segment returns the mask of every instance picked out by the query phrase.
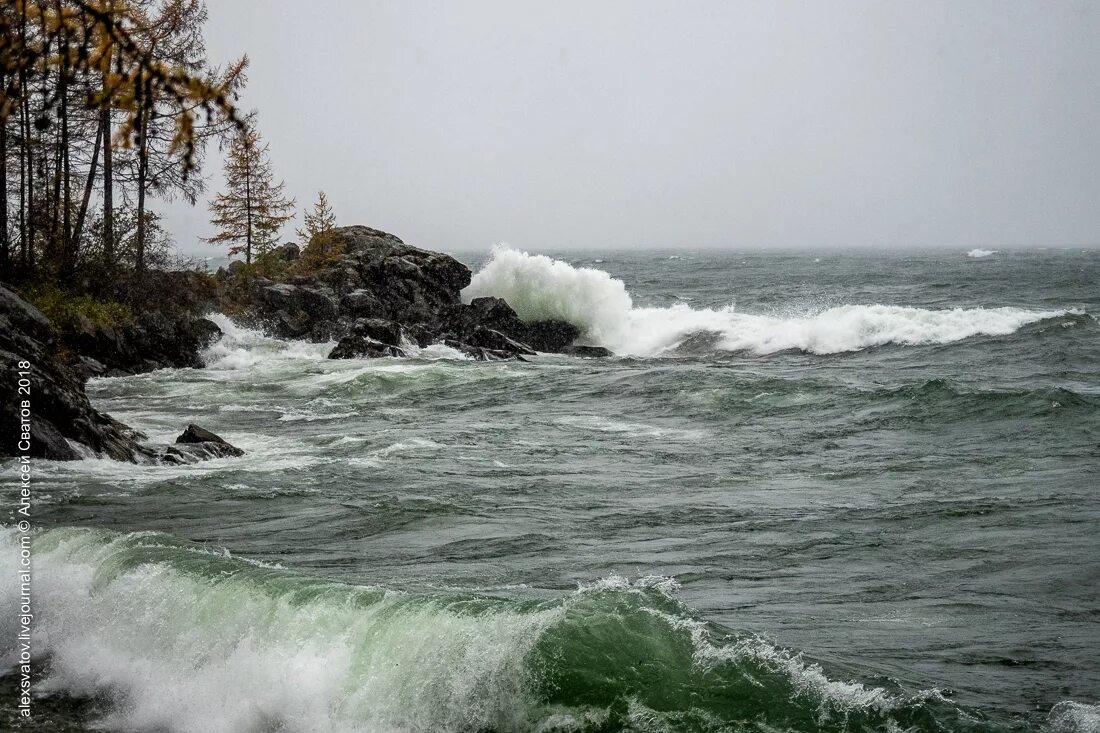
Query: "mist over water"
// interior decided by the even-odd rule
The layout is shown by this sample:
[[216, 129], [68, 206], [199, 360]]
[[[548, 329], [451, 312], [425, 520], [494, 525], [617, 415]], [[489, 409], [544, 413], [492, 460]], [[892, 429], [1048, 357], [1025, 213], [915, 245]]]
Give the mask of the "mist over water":
[[[1094, 731], [1100, 723], [1100, 665], [1097, 661], [1100, 499], [1095, 491], [1100, 439], [1100, 254], [1073, 251], [909, 254], [561, 253], [550, 259], [502, 247], [470, 263], [477, 273], [464, 297], [503, 296], [524, 318], [566, 318], [619, 356], [604, 360], [539, 355], [529, 363], [476, 363], [441, 345], [413, 351], [408, 359], [328, 361], [330, 345], [278, 341], [214, 315], [226, 335], [205, 354], [208, 367], [92, 381], [88, 391], [96, 405], [159, 440], [172, 440], [188, 421], [211, 428], [248, 453], [189, 466], [135, 466], [102, 460], [38, 464], [36, 648], [49, 655], [47, 690], [108, 696], [107, 729], [180, 732], [464, 730]], [[3, 638], [16, 598], [6, 583], [0, 587]]]

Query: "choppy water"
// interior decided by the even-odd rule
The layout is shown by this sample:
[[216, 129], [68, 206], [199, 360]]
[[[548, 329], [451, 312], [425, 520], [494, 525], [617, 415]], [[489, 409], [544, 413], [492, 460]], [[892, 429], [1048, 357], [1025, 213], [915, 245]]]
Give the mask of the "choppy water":
[[[37, 648], [51, 658], [46, 689], [108, 693], [115, 701], [107, 728], [197, 732], [455, 730], [1049, 731], [1095, 733], [1100, 723], [1100, 252], [971, 253], [790, 255], [674, 253], [563, 255], [560, 264], [501, 250], [476, 278], [468, 294], [502, 294], [526, 317], [567, 317], [625, 356], [603, 361], [543, 356], [530, 363], [473, 363], [440, 346], [405, 360], [328, 362], [326, 345], [278, 342], [219, 320], [228, 335], [208, 352], [209, 368], [94, 381], [88, 389], [97, 405], [156, 439], [169, 441], [193, 420], [248, 450], [248, 456], [185, 467], [132, 466], [100, 460], [39, 464], [37, 521], [50, 528], [36, 539]], [[13, 589], [0, 585], [0, 631], [12, 639]], [[4, 552], [4, 576], [14, 577], [13, 553]]]

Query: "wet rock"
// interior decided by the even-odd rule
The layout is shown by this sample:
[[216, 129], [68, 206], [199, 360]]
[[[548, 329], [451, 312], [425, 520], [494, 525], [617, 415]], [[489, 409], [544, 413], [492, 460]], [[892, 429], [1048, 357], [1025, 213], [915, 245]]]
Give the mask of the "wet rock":
[[442, 343], [461, 352], [470, 358], [476, 361], [527, 361], [522, 355], [513, 352], [473, 346], [453, 340], [449, 339]]
[[282, 338], [297, 338], [310, 337], [316, 340], [323, 340], [324, 334], [337, 329], [338, 308], [332, 298], [319, 287], [315, 288], [285, 283], [269, 284], [265, 281], [257, 281], [254, 293], [254, 314], [265, 323], [272, 334]]
[[175, 452], [170, 446], [165, 451], [166, 455], [178, 456], [180, 452], [197, 460], [220, 457], [235, 457], [244, 455], [244, 451], [231, 444], [213, 432], [193, 424], [189, 424], [182, 434], [176, 438]]
[[554, 320], [544, 320], [526, 324], [527, 328], [525, 342], [535, 349], [542, 352], [559, 353], [572, 344], [580, 335], [580, 330], [572, 324], [567, 322]]
[[404, 332], [401, 324], [380, 318], [366, 318], [356, 320], [352, 326], [350, 335], [364, 337], [392, 346], [397, 346], [405, 341]]
[[137, 374], [163, 368], [199, 368], [203, 366], [200, 352], [222, 335], [220, 328], [209, 319], [182, 314], [169, 316], [154, 311], [138, 313], [134, 321], [116, 325], [95, 324], [82, 316], [61, 331], [59, 338], [64, 347], [78, 356], [78, 370], [86, 376]]
[[466, 344], [474, 347], [488, 349], [494, 351], [506, 352], [513, 355], [534, 355], [536, 352], [524, 344], [514, 340], [500, 332], [483, 326], [478, 326], [466, 340]]
[[565, 348], [561, 353], [574, 356], [593, 358], [600, 358], [609, 357], [615, 355], [610, 350], [604, 347], [584, 345], [573, 345]]
[[341, 266], [350, 268], [358, 274], [363, 289], [369, 291], [381, 306], [381, 310], [372, 314], [407, 323], [426, 322], [443, 309], [460, 303], [460, 291], [470, 283], [471, 271], [451, 256], [407, 245], [394, 235], [364, 226], [349, 226], [334, 229], [330, 235], [331, 244], [342, 251]]
[[353, 335], [343, 337], [329, 354], [328, 359], [378, 358], [387, 357], [406, 357], [406, 352], [399, 347], [381, 342], [366, 336]]
[[346, 318], [375, 317], [380, 317], [387, 311], [382, 303], [370, 290], [359, 288], [344, 295], [340, 301], [340, 315]]
[[83, 377], [64, 360], [64, 349], [56, 342], [46, 317], [12, 290], [0, 286], [0, 382], [9, 387], [0, 400], [0, 457], [24, 453], [19, 444], [24, 433], [22, 419], [23, 397], [16, 393], [15, 386], [24, 378], [30, 381], [29, 435], [30, 442], [26, 452], [33, 457], [57, 460], [80, 459], [85, 452], [133, 462], [143, 451], [136, 441], [141, 435], [91, 407], [84, 390]]

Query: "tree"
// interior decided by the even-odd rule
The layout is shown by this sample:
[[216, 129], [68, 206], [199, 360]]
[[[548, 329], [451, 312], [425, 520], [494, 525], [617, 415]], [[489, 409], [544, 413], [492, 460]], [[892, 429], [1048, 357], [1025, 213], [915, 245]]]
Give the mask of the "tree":
[[203, 186], [197, 174], [205, 140], [245, 125], [234, 106], [247, 60], [243, 58], [223, 71], [207, 68], [200, 30], [206, 15], [203, 0], [0, 0], [0, 239], [0, 260], [13, 279], [48, 275], [70, 280], [91, 244], [84, 237], [102, 153], [103, 255], [110, 265], [118, 239], [113, 221], [116, 163], [128, 165], [119, 182], [124, 200], [134, 191], [139, 201], [134, 268], [144, 266], [145, 223], [156, 219], [142, 214], [146, 189], [161, 196], [182, 195], [193, 202]]
[[275, 183], [269, 156], [269, 145], [262, 142], [252, 123], [234, 137], [225, 160], [226, 192], [218, 194], [209, 205], [213, 215], [211, 222], [219, 231], [207, 240], [213, 243], [233, 243], [229, 251], [230, 255], [244, 253], [246, 264], [251, 264], [253, 253], [262, 254], [271, 250], [276, 243], [280, 227], [293, 216], [295, 201], [284, 197], [284, 182]]
[[336, 227], [335, 216], [323, 190], [318, 192], [318, 198], [312, 209], [303, 211], [304, 226], [296, 230], [304, 256], [311, 260], [323, 260], [330, 256], [331, 240], [330, 232]]

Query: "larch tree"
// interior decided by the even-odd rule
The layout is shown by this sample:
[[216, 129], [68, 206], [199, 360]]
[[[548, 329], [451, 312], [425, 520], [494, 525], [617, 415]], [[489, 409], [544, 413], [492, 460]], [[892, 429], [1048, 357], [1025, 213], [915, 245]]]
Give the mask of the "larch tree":
[[[71, 280], [93, 243], [85, 236], [96, 216], [89, 216], [100, 168], [103, 173], [103, 252], [110, 263], [116, 241], [113, 224], [116, 152], [135, 150], [134, 157], [147, 159], [141, 184], [163, 196], [181, 191], [189, 199], [202, 185], [197, 173], [206, 139], [245, 124], [234, 105], [246, 62], [245, 58], [223, 71], [207, 68], [198, 31], [206, 14], [202, 0], [0, 0], [0, 223], [0, 263], [15, 281], [45, 276]], [[140, 271], [143, 259], [139, 255], [135, 267]]]
[[206, 241], [230, 244], [229, 255], [244, 253], [246, 264], [251, 264], [253, 254], [260, 255], [272, 249], [277, 242], [278, 233], [284, 223], [293, 216], [295, 201], [284, 196], [284, 182], [275, 182], [269, 155], [269, 145], [263, 142], [252, 124], [233, 138], [225, 160], [226, 189], [210, 202], [211, 222], [219, 231]]
[[331, 256], [331, 232], [336, 226], [336, 218], [323, 190], [318, 192], [318, 198], [311, 210], [304, 210], [303, 215], [304, 226], [296, 231], [298, 237], [302, 247], [303, 255], [307, 260], [319, 262]]

